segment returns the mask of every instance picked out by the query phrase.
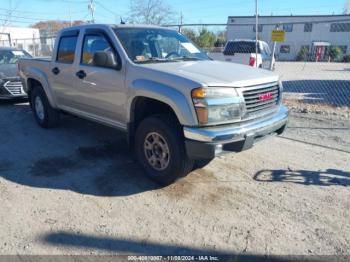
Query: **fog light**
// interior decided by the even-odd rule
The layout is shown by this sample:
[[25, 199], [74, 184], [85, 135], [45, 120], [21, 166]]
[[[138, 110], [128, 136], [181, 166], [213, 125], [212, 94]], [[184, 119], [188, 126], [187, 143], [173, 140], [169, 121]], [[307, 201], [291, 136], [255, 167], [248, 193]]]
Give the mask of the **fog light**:
[[215, 148], [215, 155], [220, 154], [223, 150], [223, 145], [219, 144], [220, 145], [216, 145]]

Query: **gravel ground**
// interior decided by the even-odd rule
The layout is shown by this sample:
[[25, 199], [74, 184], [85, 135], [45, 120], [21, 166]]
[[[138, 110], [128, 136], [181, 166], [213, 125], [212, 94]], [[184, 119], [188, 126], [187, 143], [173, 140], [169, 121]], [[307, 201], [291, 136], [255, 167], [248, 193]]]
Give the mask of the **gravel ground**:
[[350, 161], [350, 125], [348, 121], [334, 119], [331, 123], [321, 115], [305, 114], [293, 114], [290, 119], [290, 125], [283, 137], [275, 137], [263, 141], [250, 150], [239, 154], [226, 155], [215, 160], [206, 168], [193, 172], [187, 177], [168, 187], [161, 188], [144, 177], [142, 169], [136, 164], [127, 148], [122, 135], [112, 129], [66, 115], [63, 124], [56, 129], [46, 130], [38, 128], [26, 103], [15, 104], [0, 102], [0, 124], [1, 128], [0, 145], [0, 254], [98, 254], [119, 253], [158, 254], [202, 254], [207, 253], [265, 255], [350, 255]]

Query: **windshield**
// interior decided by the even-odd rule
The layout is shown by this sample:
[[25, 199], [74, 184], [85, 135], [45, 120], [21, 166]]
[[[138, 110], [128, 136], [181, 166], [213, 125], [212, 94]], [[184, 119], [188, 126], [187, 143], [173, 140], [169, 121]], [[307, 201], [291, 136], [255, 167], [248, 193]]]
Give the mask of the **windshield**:
[[120, 40], [130, 59], [136, 63], [163, 62], [190, 60], [209, 60], [209, 57], [197, 47], [188, 39], [184, 35], [172, 30], [163, 29], [127, 28], [115, 28], [114, 30], [119, 40]]
[[0, 50], [0, 64], [16, 64], [20, 58], [30, 58], [31, 56], [31, 55], [23, 50]]

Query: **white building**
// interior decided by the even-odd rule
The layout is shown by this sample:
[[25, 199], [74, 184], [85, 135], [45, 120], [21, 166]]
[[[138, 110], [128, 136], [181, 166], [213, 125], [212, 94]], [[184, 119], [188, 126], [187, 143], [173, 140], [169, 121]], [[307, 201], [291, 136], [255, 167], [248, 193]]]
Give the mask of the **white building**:
[[6, 27], [0, 26], [0, 46], [9, 46], [16, 47], [27, 50], [29, 52], [34, 54], [38, 44], [39, 46], [40, 40], [39, 42], [40, 36], [39, 29], [34, 28], [22, 27]]
[[[316, 15], [314, 16], [259, 16], [259, 23], [258, 30], [260, 39], [267, 42], [272, 49], [273, 44], [271, 40], [271, 33], [277, 26], [287, 32], [285, 42], [277, 43], [276, 54], [279, 60], [295, 60], [301, 48], [304, 47], [309, 50], [309, 58], [315, 60], [328, 60], [328, 51], [330, 46], [336, 46], [340, 47], [342, 51], [342, 55], [350, 54], [350, 15]], [[242, 39], [255, 39], [255, 16], [229, 16], [227, 24], [227, 40]]]

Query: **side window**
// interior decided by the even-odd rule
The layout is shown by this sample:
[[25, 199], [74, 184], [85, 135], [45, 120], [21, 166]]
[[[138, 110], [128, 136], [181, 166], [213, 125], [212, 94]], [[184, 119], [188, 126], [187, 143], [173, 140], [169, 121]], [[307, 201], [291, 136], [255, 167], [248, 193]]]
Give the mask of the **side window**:
[[112, 47], [111, 46], [105, 37], [101, 35], [85, 35], [84, 40], [82, 54], [81, 60], [81, 64], [86, 65], [93, 65], [93, 57], [95, 53], [95, 52], [102, 51], [113, 51]]
[[61, 37], [58, 48], [57, 59], [55, 59], [59, 62], [68, 63], [73, 63], [74, 59], [75, 52], [77, 40], [79, 38], [76, 36], [64, 36], [62, 37]]

